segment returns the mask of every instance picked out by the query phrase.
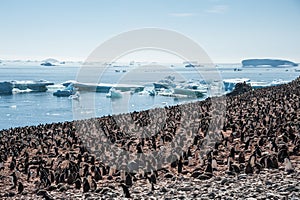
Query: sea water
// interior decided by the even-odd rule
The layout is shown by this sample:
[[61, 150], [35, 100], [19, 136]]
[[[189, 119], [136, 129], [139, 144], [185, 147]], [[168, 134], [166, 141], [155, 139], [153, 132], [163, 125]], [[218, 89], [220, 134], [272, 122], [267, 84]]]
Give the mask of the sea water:
[[[35, 93], [30, 92], [16, 93], [12, 95], [0, 95], [0, 130], [12, 127], [35, 125], [54, 122], [69, 121], [80, 118], [100, 117], [106, 115], [137, 111], [158, 107], [169, 106], [191, 101], [202, 100], [207, 97], [200, 99], [184, 99], [161, 96], [154, 96], [134, 94], [126, 94], [123, 98], [117, 99], [107, 98], [105, 93], [81, 92], [79, 101], [65, 97], [57, 97], [52, 95], [55, 90], [48, 90], [47, 92]], [[122, 72], [116, 72], [116, 68], [112, 66], [105, 69], [105, 73], [101, 74], [98, 82], [107, 83], [126, 83], [144, 85], [150, 88], [153, 82], [157, 81], [169, 75], [174, 75], [178, 81], [199, 80], [203, 80], [202, 72], [206, 73], [207, 69], [200, 72], [192, 68], [186, 68], [181, 64], [165, 64], [164, 67], [149, 66], [146, 68], [139, 66], [119, 67]], [[5, 62], [0, 64], [0, 81], [25, 80], [46, 80], [58, 84], [70, 80], [77, 80], [78, 74], [83, 67], [80, 63], [72, 62], [63, 65], [51, 67], [41, 67], [39, 62]], [[217, 64], [217, 71], [222, 79], [241, 78], [248, 78], [252, 81], [260, 81], [269, 82], [276, 80], [290, 81], [298, 77], [300, 73], [295, 70], [300, 68], [241, 68], [239, 64]], [[92, 103], [89, 108], [81, 109], [84, 104], [84, 99], [92, 99]], [[237, 66], [242, 71], [234, 71]], [[90, 80], [87, 75], [86, 80]]]

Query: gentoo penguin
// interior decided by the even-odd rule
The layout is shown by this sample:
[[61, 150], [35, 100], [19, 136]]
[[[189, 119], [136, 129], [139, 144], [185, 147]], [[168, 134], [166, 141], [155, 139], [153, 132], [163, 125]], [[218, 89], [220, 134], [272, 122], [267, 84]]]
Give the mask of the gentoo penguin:
[[22, 183], [20, 181], [18, 184], [18, 194], [22, 193], [24, 189], [24, 187]]
[[126, 198], [131, 198], [130, 193], [128, 187], [127, 185], [126, 187], [126, 185], [122, 183], [120, 186], [122, 187], [125, 197]]

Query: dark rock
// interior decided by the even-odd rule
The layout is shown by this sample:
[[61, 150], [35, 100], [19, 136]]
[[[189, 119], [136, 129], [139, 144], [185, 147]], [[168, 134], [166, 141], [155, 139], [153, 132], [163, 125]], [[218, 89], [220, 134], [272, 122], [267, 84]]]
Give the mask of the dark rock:
[[252, 91], [252, 89], [251, 85], [246, 83], [247, 82], [242, 82], [244, 83], [237, 83], [235, 86], [234, 90], [231, 92], [225, 95], [228, 96], [234, 96], [242, 94], [246, 92]]

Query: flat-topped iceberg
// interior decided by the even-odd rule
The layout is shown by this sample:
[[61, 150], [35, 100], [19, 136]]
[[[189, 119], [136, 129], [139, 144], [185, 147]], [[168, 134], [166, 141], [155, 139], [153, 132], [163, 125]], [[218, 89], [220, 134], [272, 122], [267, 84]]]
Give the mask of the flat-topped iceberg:
[[243, 60], [242, 63], [243, 67], [294, 67], [298, 66], [298, 64], [287, 60], [275, 59], [245, 59], [247, 60]]
[[109, 91], [112, 87], [116, 89], [116, 90], [120, 90], [122, 92], [130, 91], [135, 92], [139, 92], [144, 90], [144, 86], [140, 85], [126, 84], [118, 84], [100, 83], [87, 83], [79, 82], [72, 80], [71, 80], [63, 83], [61, 84], [67, 87], [68, 85], [73, 84], [74, 87], [80, 91], [87, 91], [103, 93], [108, 93]]

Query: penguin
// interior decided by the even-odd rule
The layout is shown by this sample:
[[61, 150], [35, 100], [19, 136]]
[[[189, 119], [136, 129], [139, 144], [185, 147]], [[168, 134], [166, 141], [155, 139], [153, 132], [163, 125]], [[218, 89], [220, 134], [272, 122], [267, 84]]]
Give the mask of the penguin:
[[217, 162], [215, 158], [213, 158], [212, 161], [212, 169], [217, 171]]
[[240, 141], [243, 142], [244, 142], [245, 136], [244, 132], [242, 130], [240, 137]]
[[13, 157], [10, 163], [9, 167], [11, 171], [15, 169], [16, 165], [16, 159]]
[[260, 147], [256, 144], [255, 147], [255, 152], [258, 157], [261, 157], [262, 155]]
[[273, 155], [272, 159], [273, 167], [274, 169], [278, 169], [279, 168], [278, 161], [275, 155], [274, 157]]
[[52, 184], [55, 180], [55, 176], [53, 171], [51, 171], [50, 174], [50, 180]]
[[129, 172], [126, 176], [125, 183], [127, 186], [131, 187], [133, 184], [132, 177]]
[[176, 161], [171, 162], [171, 168], [176, 168], [178, 164], [178, 160], [174, 160]]
[[252, 167], [255, 166], [256, 160], [256, 156], [255, 151], [250, 157], [248, 162]]
[[75, 182], [75, 187], [76, 189], [80, 189], [81, 187], [81, 180], [79, 179], [78, 178]]
[[12, 189], [16, 188], [18, 180], [14, 171], [11, 175], [12, 176], [12, 180], [13, 186], [10, 188]]
[[150, 177], [150, 182], [154, 184], [158, 183], [157, 182], [155, 173], [153, 173], [153, 170]]
[[213, 173], [212, 162], [210, 161], [208, 161], [208, 163], [206, 167], [205, 172], [212, 173]]
[[248, 149], [250, 145], [251, 139], [249, 137], [245, 144], [245, 150], [249, 150]]
[[251, 166], [250, 162], [248, 162], [245, 169], [245, 173], [248, 174], [253, 174], [253, 170], [254, 171], [252, 166]]
[[2, 156], [0, 156], [0, 171], [3, 170], [4, 170], [4, 162], [2, 158]]
[[178, 174], [182, 173], [183, 165], [182, 159], [180, 158], [178, 162], [177, 170]]
[[83, 182], [83, 193], [85, 193], [89, 191], [90, 189], [90, 185], [86, 177], [85, 179], [84, 177]]
[[192, 154], [190, 146], [188, 149], [187, 156], [188, 158], [193, 156], [192, 155]]
[[282, 163], [283, 163], [285, 158], [289, 158], [288, 151], [286, 148], [284, 148], [280, 150], [278, 154], [278, 161]]
[[138, 143], [136, 149], [137, 147], [137, 153], [139, 154], [143, 153], [142, 147], [141, 143]]
[[239, 163], [245, 163], [245, 156], [243, 151], [240, 151], [238, 159]]
[[294, 172], [294, 170], [290, 160], [288, 159], [290, 158], [285, 158], [284, 161], [285, 167], [285, 171], [289, 174]]
[[126, 179], [126, 174], [125, 170], [121, 170], [120, 175], [121, 181], [125, 181]]
[[97, 184], [95, 180], [93, 178], [92, 181], [92, 185], [93, 191], [97, 190]]
[[23, 192], [24, 188], [23, 184], [20, 182], [18, 184], [18, 194], [21, 194]]
[[230, 157], [233, 159], [235, 159], [235, 148], [233, 146], [230, 151]]
[[102, 180], [102, 177], [100, 173], [100, 170], [97, 166], [94, 171], [94, 177], [96, 181]]
[[128, 186], [122, 183], [120, 186], [122, 187], [125, 197], [126, 198], [131, 198], [130, 192], [129, 191]]

